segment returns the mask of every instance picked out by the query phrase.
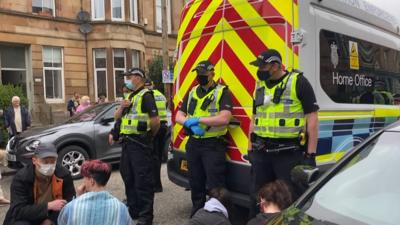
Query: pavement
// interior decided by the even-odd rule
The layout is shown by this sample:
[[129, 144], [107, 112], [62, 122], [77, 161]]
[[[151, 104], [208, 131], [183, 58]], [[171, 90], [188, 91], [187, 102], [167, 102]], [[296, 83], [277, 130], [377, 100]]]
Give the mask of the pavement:
[[[170, 181], [167, 176], [166, 166], [165, 163], [162, 167], [162, 173], [163, 193], [156, 193], [154, 207], [154, 225], [183, 225], [188, 223], [190, 214], [191, 206], [190, 191], [187, 191], [183, 188], [176, 185]], [[125, 198], [124, 189], [124, 185], [118, 169], [114, 169], [110, 179], [106, 187], [108, 191], [116, 197], [121, 200]], [[15, 171], [1, 167], [0, 166], [1, 171], [6, 173], [0, 182], [6, 197], [9, 198], [10, 185]], [[233, 224], [236, 225], [241, 225], [246, 224], [247, 213], [243, 209], [235, 209], [236, 210], [229, 215], [235, 218]], [[8, 209], [8, 206], [2, 206], [0, 209], [0, 224], [3, 220]], [[75, 187], [77, 187], [83, 181], [81, 180], [74, 181]]]

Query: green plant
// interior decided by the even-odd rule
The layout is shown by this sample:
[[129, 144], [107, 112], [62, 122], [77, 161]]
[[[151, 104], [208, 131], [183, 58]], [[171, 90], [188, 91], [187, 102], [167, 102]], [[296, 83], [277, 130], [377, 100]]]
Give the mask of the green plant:
[[153, 58], [150, 62], [148, 66], [148, 74], [149, 78], [153, 81], [155, 87], [154, 88], [164, 93], [164, 86], [162, 82], [162, 75], [163, 63], [162, 56], [156, 55], [157, 56], [153, 56]]
[[[5, 112], [10, 105], [11, 107], [11, 100], [13, 96], [19, 96], [21, 101], [21, 105], [28, 107], [28, 101], [21, 87], [20, 86], [8, 85], [1, 85], [0, 83], [0, 109], [1, 109]], [[7, 133], [4, 128], [4, 118], [2, 115], [0, 118], [0, 147], [4, 147], [5, 144], [8, 138]]]

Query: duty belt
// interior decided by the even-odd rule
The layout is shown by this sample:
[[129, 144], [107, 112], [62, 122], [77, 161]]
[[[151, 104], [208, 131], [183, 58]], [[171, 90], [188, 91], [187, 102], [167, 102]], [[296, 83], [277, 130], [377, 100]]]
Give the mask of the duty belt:
[[299, 145], [295, 144], [272, 144], [264, 143], [266, 142], [261, 143], [258, 141], [252, 144], [253, 145], [252, 147], [254, 151], [260, 151], [268, 153], [276, 153], [286, 151], [296, 151], [301, 149]]

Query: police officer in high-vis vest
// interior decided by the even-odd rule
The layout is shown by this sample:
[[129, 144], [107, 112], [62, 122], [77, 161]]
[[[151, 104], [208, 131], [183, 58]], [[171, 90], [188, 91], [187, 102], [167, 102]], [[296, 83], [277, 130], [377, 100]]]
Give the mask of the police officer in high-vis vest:
[[[252, 177], [250, 217], [255, 216], [258, 210], [256, 206], [255, 197], [260, 188], [267, 183], [278, 179], [283, 180], [293, 189], [290, 173], [293, 168], [297, 165], [308, 165], [315, 166], [315, 157], [317, 144], [318, 128], [318, 121], [317, 112], [319, 108], [316, 102], [315, 94], [311, 85], [301, 72], [294, 70], [290, 72], [282, 70], [282, 59], [280, 53], [272, 48], [258, 55], [258, 58], [250, 64], [258, 67], [256, 85], [254, 93], [253, 106], [253, 114], [250, 132], [249, 160], [251, 164]], [[292, 189], [294, 196], [298, 194]]]
[[145, 83], [146, 88], [153, 91], [153, 93], [158, 111], [159, 116], [160, 120], [160, 128], [156, 136], [155, 136], [153, 144], [154, 144], [153, 157], [154, 155], [154, 184], [155, 192], [162, 192], [163, 189], [161, 181], [161, 170], [162, 158], [167, 139], [168, 126], [167, 115], [167, 100], [165, 96], [158, 90], [154, 88], [153, 82], [148, 78]]
[[227, 132], [227, 126], [231, 118], [232, 102], [230, 92], [226, 86], [214, 82], [214, 65], [209, 61], [201, 61], [192, 72], [196, 71], [198, 85], [192, 88], [188, 95], [186, 95], [180, 108], [176, 116], [176, 122], [183, 125], [185, 129], [190, 136], [186, 146], [186, 154], [188, 162], [189, 175], [189, 179], [191, 190], [191, 196], [193, 205], [191, 215], [192, 217], [196, 211], [204, 206], [206, 199], [207, 190], [210, 190], [216, 187], [225, 187], [226, 157], [226, 142], [223, 137]]
[[129, 97], [122, 101], [121, 106], [115, 114], [116, 119], [121, 118], [121, 126], [120, 131], [123, 136], [123, 142], [121, 159], [120, 164], [120, 171], [125, 185], [125, 189], [130, 216], [134, 219], [139, 219], [137, 224], [146, 225], [152, 224], [153, 216], [154, 189], [153, 172], [153, 158], [152, 154], [153, 148], [152, 140], [156, 135], [160, 126], [160, 122], [154, 96], [150, 90], [144, 88], [145, 76], [144, 71], [138, 68], [132, 68], [125, 74], [127, 87], [133, 91]]

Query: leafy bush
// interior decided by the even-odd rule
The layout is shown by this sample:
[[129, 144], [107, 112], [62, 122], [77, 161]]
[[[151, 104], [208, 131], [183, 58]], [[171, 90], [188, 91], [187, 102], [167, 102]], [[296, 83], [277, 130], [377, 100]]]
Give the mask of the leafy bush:
[[[1, 85], [0, 83], [0, 109], [1, 109], [5, 112], [10, 105], [11, 107], [11, 100], [13, 96], [19, 96], [21, 101], [21, 105], [28, 107], [28, 101], [21, 87], [20, 86], [8, 85]], [[0, 118], [0, 147], [4, 147], [5, 144], [8, 138], [7, 134], [4, 128], [4, 118], [2, 115]]]
[[149, 69], [148, 74], [149, 78], [153, 81], [155, 87], [154, 88], [164, 93], [164, 86], [162, 82], [162, 75], [163, 63], [162, 56], [156, 55], [157, 56], [153, 56], [153, 58], [149, 64]]

